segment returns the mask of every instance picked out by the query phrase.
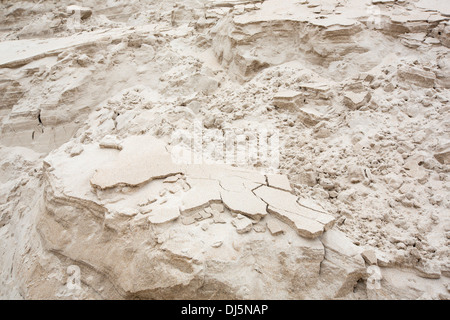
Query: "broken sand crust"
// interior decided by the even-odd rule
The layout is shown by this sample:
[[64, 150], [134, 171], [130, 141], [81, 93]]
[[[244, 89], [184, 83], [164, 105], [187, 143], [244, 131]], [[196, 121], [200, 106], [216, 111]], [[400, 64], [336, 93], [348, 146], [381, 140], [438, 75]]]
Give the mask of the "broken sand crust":
[[[450, 263], [448, 251], [450, 226], [448, 105], [450, 100], [449, 9], [447, 1], [421, 0], [326, 0], [124, 1], [105, 2], [88, 0], [76, 6], [65, 0], [53, 3], [46, 0], [36, 3], [5, 0], [0, 5], [0, 240], [0, 299], [449, 299]], [[205, 150], [223, 143], [226, 131], [244, 135], [237, 148], [245, 147], [261, 138], [256, 133], [265, 129], [268, 139], [279, 138], [277, 170], [265, 170], [275, 163], [263, 153], [229, 165], [197, 160], [181, 164], [172, 157], [178, 143], [190, 145], [190, 136], [200, 127], [204, 136], [195, 142]], [[69, 286], [78, 266], [80, 289]]]
[[[113, 188], [120, 186], [136, 187], [155, 179], [161, 179], [181, 173], [183, 168], [172, 163], [171, 156], [166, 150], [165, 145], [154, 139], [136, 139], [137, 141], [126, 145], [124, 150], [120, 152], [117, 161], [104, 168], [98, 169], [90, 181], [91, 185], [96, 188], [104, 189]], [[141, 145], [147, 145], [150, 147], [143, 151]]]
[[[219, 165], [210, 166], [206, 165], [177, 165], [173, 163], [171, 156], [167, 151], [168, 146], [161, 141], [152, 137], [141, 136], [127, 139], [121, 142], [123, 149], [118, 153], [117, 158], [100, 169], [95, 169], [95, 174], [90, 180], [91, 188], [104, 191], [110, 189], [127, 188], [128, 198], [133, 190], [153, 181], [178, 176], [182, 176], [183, 185], [177, 189], [172, 186], [161, 189], [152, 193], [170, 197], [171, 192], [178, 198], [179, 209], [183, 213], [188, 214], [196, 210], [205, 208], [214, 203], [221, 203], [235, 215], [240, 214], [247, 216], [254, 220], [258, 221], [270, 212], [279, 215], [272, 207], [288, 210], [291, 215], [300, 215], [302, 218], [290, 218], [286, 215], [281, 215], [281, 219], [290, 223], [303, 236], [314, 239], [332, 226], [334, 219], [326, 214], [298, 205], [297, 201], [298, 197], [294, 196], [287, 177], [282, 175], [265, 174]], [[164, 202], [158, 208], [152, 201], [149, 206], [153, 207], [148, 218], [151, 223], [160, 223], [174, 220], [180, 215], [177, 208], [175, 212], [171, 203], [177, 199], [169, 199], [168, 204]], [[319, 225], [321, 230], [313, 232], [308, 231], [309, 225]], [[267, 183], [279, 188], [266, 187]], [[176, 187], [178, 179], [173, 179], [173, 183]], [[115, 201], [116, 206], [122, 205], [120, 201]], [[108, 202], [113, 201], [109, 192]], [[133, 212], [132, 208], [128, 206], [127, 210]], [[144, 198], [141, 202], [146, 207]], [[162, 220], [157, 220], [160, 215]], [[169, 217], [165, 221], [164, 216]], [[317, 218], [318, 224], [314, 223]]]
[[[135, 146], [144, 154], [151, 155], [144, 149], [165, 151], [165, 144], [151, 136], [124, 138], [122, 151], [102, 148], [94, 144], [86, 147], [80, 155], [72, 157], [62, 150], [46, 161], [46, 180], [49, 185], [45, 194], [46, 212], [39, 220], [38, 229], [47, 246], [68, 256], [75, 254], [82, 260], [100, 270], [112, 267], [112, 275], [123, 294], [138, 294], [144, 287], [147, 293], [142, 297], [155, 297], [151, 291], [179, 281], [194, 281], [202, 272], [202, 261], [213, 259], [223, 268], [227, 269], [229, 259], [239, 261], [245, 257], [245, 243], [268, 242], [263, 247], [270, 246], [270, 251], [282, 249], [284, 241], [288, 241], [303, 255], [309, 256], [302, 269], [302, 277], [309, 274], [312, 280], [317, 277], [317, 263], [323, 260], [323, 249], [320, 240], [302, 240], [299, 234], [313, 239], [321, 234], [296, 232], [297, 225], [293, 225], [292, 233], [289, 227], [283, 227], [283, 234], [273, 229], [273, 219], [278, 220], [275, 215], [269, 219], [270, 209], [266, 211], [267, 205], [248, 188], [258, 181], [262, 183], [253, 192], [261, 188], [267, 188], [267, 201], [282, 194], [288, 196], [296, 205], [296, 197], [289, 191], [268, 187], [265, 183], [267, 177], [259, 172], [224, 166], [188, 165], [181, 172], [166, 178], [156, 178], [134, 187], [118, 187], [101, 190], [94, 186], [89, 186], [94, 193], [86, 191], [86, 184], [96, 167], [99, 163], [88, 163], [88, 159], [101, 159], [116, 154], [116, 160], [110, 160], [114, 167], [124, 159], [128, 165], [142, 165], [142, 157], [134, 158], [136, 163], [130, 162], [130, 157], [120, 156], [122, 152], [126, 155]], [[165, 252], [179, 256], [182, 261], [186, 259], [192, 261], [191, 271], [184, 275], [169, 274], [164, 282], [149, 282], [133, 283], [138, 275], [128, 267], [124, 269], [117, 265], [110, 265], [109, 259], [98, 260], [96, 250], [100, 250], [102, 238], [109, 232], [123, 234], [124, 238], [116, 238], [112, 256], [125, 254], [123, 241], [135, 246], [126, 239], [139, 237], [142, 233], [152, 237], [161, 245]], [[186, 207], [185, 201], [193, 190], [205, 183], [211, 189], [214, 185], [222, 198], [205, 198], [204, 206]], [[76, 182], [66, 173], [75, 169], [79, 163], [85, 163], [83, 176]], [[272, 244], [263, 231], [256, 232], [258, 226], [264, 226], [266, 219], [278, 244]], [[61, 234], [72, 233], [75, 238], [97, 230], [78, 245], [65, 236], [61, 238]], [[264, 205], [255, 217], [252, 210], [250, 196]], [[145, 254], [136, 247], [135, 268], [141, 264]], [[63, 204], [77, 209], [66, 213], [58, 207]], [[187, 243], [186, 232], [198, 234]], [[206, 251], [199, 241], [210, 244]], [[243, 190], [248, 190], [248, 197], [241, 197]], [[79, 246], [91, 248], [80, 253]], [[120, 280], [126, 272], [130, 280]], [[321, 218], [325, 214], [310, 210]], [[60, 224], [61, 219], [67, 220], [68, 224]], [[278, 181], [287, 181], [278, 175]], [[279, 220], [277, 229], [284, 224]], [[184, 245], [180, 246], [177, 241], [183, 241]], [[79, 226], [72, 230], [71, 224]], [[231, 193], [230, 199], [223, 196]], [[77, 187], [74, 182], [84, 184]], [[308, 223], [301, 228], [309, 228]], [[234, 234], [245, 238], [235, 238]], [[280, 292], [279, 298], [286, 296]], [[182, 188], [186, 182], [188, 188]], [[312, 281], [304, 279], [305, 283]], [[342, 284], [336, 284], [340, 289]]]

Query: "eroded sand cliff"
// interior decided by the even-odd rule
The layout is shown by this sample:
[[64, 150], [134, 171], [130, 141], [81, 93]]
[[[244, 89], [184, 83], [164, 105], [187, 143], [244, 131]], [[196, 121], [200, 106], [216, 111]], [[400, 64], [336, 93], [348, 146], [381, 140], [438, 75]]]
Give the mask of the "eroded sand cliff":
[[0, 1], [0, 298], [10, 299], [449, 299], [450, 271], [449, 241], [450, 233], [450, 89], [450, 5], [445, 1], [344, 0], [104, 1]]

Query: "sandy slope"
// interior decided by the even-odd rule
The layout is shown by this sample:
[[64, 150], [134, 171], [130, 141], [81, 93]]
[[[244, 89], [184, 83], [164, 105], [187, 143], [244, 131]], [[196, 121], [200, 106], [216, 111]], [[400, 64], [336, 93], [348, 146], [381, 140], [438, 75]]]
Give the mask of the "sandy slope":
[[[446, 1], [358, 1], [354, 0], [218, 1], [90, 1], [80, 3], [89, 14], [79, 20], [66, 8], [70, 1], [2, 1], [0, 5], [0, 234], [0, 293], [1, 298], [120, 299], [124, 298], [369, 299], [449, 299], [450, 182], [449, 177], [450, 149], [449, 121], [450, 107], [449, 9]], [[271, 153], [250, 153], [264, 141], [271, 146]], [[244, 156], [226, 159], [227, 147]], [[210, 157], [197, 157], [199, 149]], [[203, 139], [191, 140], [199, 132]]]

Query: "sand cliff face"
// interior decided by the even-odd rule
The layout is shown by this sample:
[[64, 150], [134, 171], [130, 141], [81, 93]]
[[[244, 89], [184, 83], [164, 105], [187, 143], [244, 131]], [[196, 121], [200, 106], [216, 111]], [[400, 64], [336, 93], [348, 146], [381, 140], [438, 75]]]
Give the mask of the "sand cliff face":
[[273, 1], [124, 1], [106, 2], [93, 0], [75, 4], [68, 1], [3, 1], [0, 5], [0, 227], [0, 298], [8, 299], [448, 299], [450, 267], [449, 253], [450, 219], [449, 53], [450, 7], [442, 1], [388, 1]]

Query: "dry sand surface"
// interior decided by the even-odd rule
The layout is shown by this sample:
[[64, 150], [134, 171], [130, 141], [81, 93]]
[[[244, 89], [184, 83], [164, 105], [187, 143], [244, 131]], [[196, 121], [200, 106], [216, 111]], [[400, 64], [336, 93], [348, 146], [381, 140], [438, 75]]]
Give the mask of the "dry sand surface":
[[433, 0], [148, 0], [22, 1], [0, 0], [0, 299], [450, 299], [450, 2]]

